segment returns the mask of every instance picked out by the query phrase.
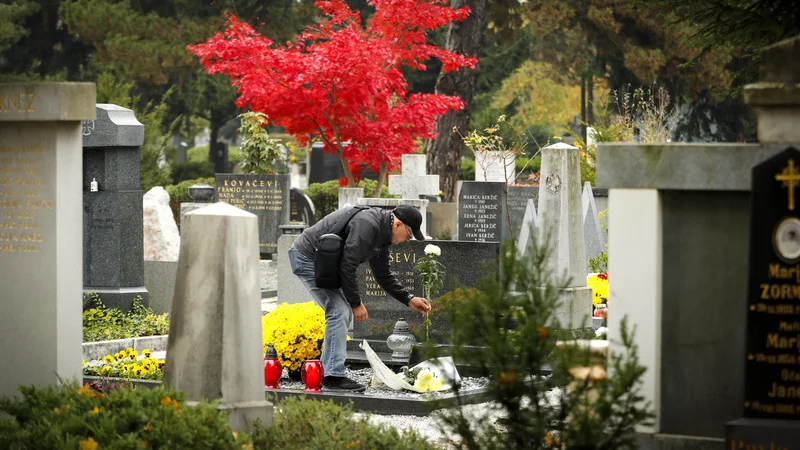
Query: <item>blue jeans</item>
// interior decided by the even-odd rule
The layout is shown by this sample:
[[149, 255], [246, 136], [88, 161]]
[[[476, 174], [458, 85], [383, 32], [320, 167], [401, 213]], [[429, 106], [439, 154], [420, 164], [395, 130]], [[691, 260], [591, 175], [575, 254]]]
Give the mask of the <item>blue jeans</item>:
[[353, 321], [353, 313], [341, 290], [324, 289], [316, 287], [314, 261], [301, 253], [293, 246], [287, 251], [292, 271], [303, 283], [318, 305], [324, 309], [326, 322], [321, 360], [324, 370], [324, 376], [344, 377], [348, 326]]

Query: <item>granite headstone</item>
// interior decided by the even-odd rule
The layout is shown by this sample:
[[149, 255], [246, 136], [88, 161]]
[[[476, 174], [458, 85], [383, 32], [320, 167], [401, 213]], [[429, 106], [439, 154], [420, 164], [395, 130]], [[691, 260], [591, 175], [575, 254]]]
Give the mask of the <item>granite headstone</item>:
[[[143, 250], [143, 196], [140, 185], [140, 147], [144, 141], [144, 127], [136, 118], [132, 110], [111, 104], [97, 104], [96, 109], [96, 119], [82, 122], [83, 148], [83, 240], [83, 290], [97, 292], [105, 305], [127, 311], [136, 297], [141, 298], [143, 304], [147, 305], [148, 295], [144, 285]], [[97, 184], [97, 191], [90, 190], [94, 180]]]
[[0, 83], [0, 268], [0, 288], [3, 310], [0, 318], [0, 386], [0, 398], [19, 395], [19, 385], [51, 386], [81, 378], [81, 367], [82, 215], [81, 175], [82, 171], [81, 121], [95, 119], [95, 85], [91, 83]]
[[503, 224], [506, 217], [504, 197], [505, 196], [504, 183], [500, 182], [463, 182], [459, 196], [458, 209], [458, 228], [459, 240], [474, 242], [500, 242], [503, 238]]
[[[496, 263], [499, 253], [499, 244], [451, 241], [436, 241], [432, 240], [420, 241], [413, 240], [397, 246], [390, 246], [390, 269], [404, 286], [414, 295], [422, 296], [422, 287], [414, 268], [418, 260], [424, 256], [425, 245], [433, 244], [442, 248], [439, 260], [445, 268], [445, 283], [440, 295], [459, 287], [475, 287], [486, 272], [481, 272], [482, 264]], [[377, 283], [368, 264], [362, 264], [357, 270], [357, 279], [363, 302], [369, 313], [369, 321], [362, 323], [354, 323], [353, 337], [357, 339], [372, 339], [385, 340], [391, 333], [395, 322], [401, 317], [405, 318], [412, 330], [419, 331], [423, 330], [423, 320], [422, 316], [388, 295]], [[444, 330], [437, 330], [436, 334], [440, 335]]]
[[290, 190], [290, 221], [295, 222], [302, 222], [309, 226], [316, 224], [316, 213], [314, 205], [311, 199], [300, 189], [293, 187]]
[[254, 214], [258, 217], [259, 227], [259, 247], [261, 255], [277, 253], [277, 243], [281, 233], [278, 227], [288, 223], [290, 215], [289, 194], [289, 183], [290, 179], [289, 174], [261, 175], [227, 174], [215, 174], [216, 199]]
[[[522, 231], [521, 225], [528, 205], [528, 201], [532, 200], [535, 205], [538, 201], [539, 191], [539, 186], [516, 185], [508, 187], [508, 208], [511, 219], [513, 233], [508, 231], [505, 235], [509, 236], [513, 235], [514, 239], [518, 239]], [[508, 221], [504, 219], [504, 227], [508, 227]]]
[[738, 448], [739, 443], [756, 448], [800, 448], [800, 338], [800, 234], [800, 200], [797, 189], [800, 185], [800, 151], [794, 148], [789, 148], [753, 168], [751, 206], [750, 249], [748, 284], [747, 330], [744, 359], [745, 375], [745, 391], [743, 419], [726, 424], [726, 448]]

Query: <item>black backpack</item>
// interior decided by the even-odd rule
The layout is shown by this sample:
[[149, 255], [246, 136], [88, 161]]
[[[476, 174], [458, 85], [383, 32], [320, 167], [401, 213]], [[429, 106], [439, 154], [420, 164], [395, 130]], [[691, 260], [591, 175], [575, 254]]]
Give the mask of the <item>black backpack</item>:
[[339, 289], [341, 286], [340, 273], [340, 261], [346, 236], [341, 236], [350, 220], [357, 214], [362, 211], [369, 208], [368, 206], [355, 206], [350, 209], [344, 217], [340, 218], [330, 233], [324, 234], [319, 238], [316, 246], [315, 259], [315, 283], [318, 288], [333, 289]]

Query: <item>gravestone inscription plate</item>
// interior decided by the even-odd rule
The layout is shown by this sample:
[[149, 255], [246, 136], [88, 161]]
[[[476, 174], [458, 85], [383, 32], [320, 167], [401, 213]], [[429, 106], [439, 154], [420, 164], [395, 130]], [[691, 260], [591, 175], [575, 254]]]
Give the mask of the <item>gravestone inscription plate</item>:
[[[429, 244], [440, 246], [441, 254], [439, 260], [445, 268], [445, 283], [440, 295], [459, 287], [477, 287], [478, 281], [488, 273], [482, 271], [482, 264], [496, 262], [499, 252], [499, 243], [483, 243], [433, 240], [419, 241], [413, 240], [403, 244], [389, 247], [390, 269], [404, 286], [415, 296], [423, 296], [423, 289], [418, 275], [415, 271], [415, 265], [424, 255], [424, 248]], [[413, 331], [422, 331], [423, 319], [421, 314], [407, 307], [390, 296], [383, 290], [375, 279], [368, 264], [361, 264], [357, 272], [357, 279], [363, 302], [370, 314], [367, 322], [354, 324], [353, 337], [359, 339], [378, 339], [385, 340], [391, 333], [395, 322], [402, 317], [408, 322]], [[431, 328], [431, 336], [441, 336], [445, 331]], [[435, 328], [436, 318], [432, 317]]]
[[726, 448], [764, 448], [787, 449], [800, 447], [800, 196], [800, 150], [789, 148], [754, 167], [752, 173], [749, 274], [748, 272], [746, 349], [745, 358], [745, 392], [743, 418], [726, 424]]
[[745, 372], [745, 417], [800, 419], [800, 303], [800, 206], [800, 198], [796, 189], [800, 184], [800, 151], [789, 149], [753, 168], [753, 177], [750, 255], [748, 319]]
[[458, 219], [459, 229], [459, 240], [475, 242], [500, 242], [502, 238], [503, 222], [505, 218], [504, 183], [500, 182], [464, 182], [459, 195], [459, 215]]
[[225, 174], [215, 174], [217, 200], [231, 205], [255, 214], [258, 218], [259, 226], [259, 246], [261, 254], [272, 254], [277, 252], [277, 241], [281, 234], [279, 226], [288, 223], [290, 213], [289, 196], [290, 174], [263, 175]]

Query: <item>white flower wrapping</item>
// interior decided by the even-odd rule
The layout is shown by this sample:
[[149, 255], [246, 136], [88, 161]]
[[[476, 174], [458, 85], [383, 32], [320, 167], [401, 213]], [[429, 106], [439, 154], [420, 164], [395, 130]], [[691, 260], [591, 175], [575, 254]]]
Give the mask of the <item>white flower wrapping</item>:
[[360, 346], [364, 350], [373, 372], [372, 386], [385, 385], [394, 390], [400, 390], [404, 389], [420, 393], [432, 392], [451, 389], [453, 384], [461, 384], [461, 379], [451, 357], [440, 357], [421, 362], [410, 369], [421, 368], [413, 385], [406, 382], [403, 376], [395, 373], [382, 362], [380, 358], [371, 348], [365, 339]]
[[424, 253], [428, 255], [434, 255], [439, 256], [441, 255], [441, 251], [440, 247], [437, 246], [432, 244], [427, 244], [424, 250]]

